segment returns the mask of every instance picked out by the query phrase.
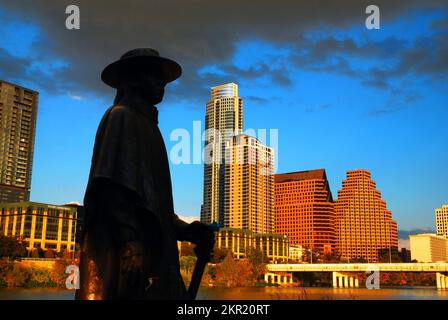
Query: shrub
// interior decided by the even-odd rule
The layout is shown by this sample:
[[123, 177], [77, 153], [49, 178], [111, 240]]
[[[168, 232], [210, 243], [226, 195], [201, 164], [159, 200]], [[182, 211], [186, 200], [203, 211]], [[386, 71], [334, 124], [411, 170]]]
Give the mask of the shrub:
[[12, 288], [14, 287], [33, 288], [56, 287], [65, 287], [65, 282], [68, 275], [65, 272], [67, 265], [76, 263], [75, 261], [65, 260], [56, 260], [53, 268], [51, 269], [25, 266], [17, 262], [12, 262], [5, 260], [0, 260], [0, 287], [8, 287]]

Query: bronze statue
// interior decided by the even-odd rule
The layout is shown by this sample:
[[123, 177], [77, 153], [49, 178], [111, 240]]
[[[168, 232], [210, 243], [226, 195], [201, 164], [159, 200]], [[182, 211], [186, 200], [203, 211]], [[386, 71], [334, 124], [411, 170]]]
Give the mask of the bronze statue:
[[158, 109], [154, 106], [162, 101], [166, 84], [181, 76], [181, 67], [174, 61], [161, 57], [157, 51], [149, 48], [141, 48], [128, 51], [117, 61], [107, 66], [102, 73], [102, 80], [108, 85], [118, 90], [113, 106], [108, 109], [101, 120], [96, 136], [89, 179], [84, 199], [85, 215], [81, 248], [80, 273], [80, 288], [76, 294], [76, 299], [104, 300], [109, 299], [190, 299], [180, 274], [177, 239], [196, 243], [200, 254], [208, 256], [213, 248], [214, 236], [211, 227], [199, 222], [188, 224], [177, 217], [174, 212], [171, 181], [166, 148], [158, 126]]

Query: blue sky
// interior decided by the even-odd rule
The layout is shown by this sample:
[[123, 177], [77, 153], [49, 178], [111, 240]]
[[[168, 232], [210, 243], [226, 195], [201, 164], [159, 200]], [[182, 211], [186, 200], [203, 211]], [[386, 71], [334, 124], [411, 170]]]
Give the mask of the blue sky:
[[[177, 128], [192, 130], [193, 121], [203, 121], [210, 86], [232, 81], [239, 85], [239, 92], [244, 101], [244, 128], [279, 129], [278, 172], [285, 172], [325, 168], [335, 197], [347, 170], [362, 168], [369, 170], [400, 229], [434, 227], [434, 209], [448, 202], [448, 137], [447, 128], [448, 112], [446, 55], [441, 60], [439, 53], [448, 52], [443, 46], [448, 34], [446, 8], [430, 9], [417, 6], [385, 17], [380, 30], [367, 30], [363, 23], [363, 16], [339, 25], [322, 23], [311, 27], [298, 25], [297, 34], [289, 30], [287, 40], [274, 40], [269, 33], [250, 30], [247, 34], [230, 37], [227, 28], [222, 38], [229, 38], [231, 50], [221, 57], [211, 51], [202, 61], [193, 54], [183, 56], [184, 74], [180, 81], [167, 87], [165, 100], [160, 106], [160, 126], [169, 151], [175, 142], [169, 140], [170, 133]], [[7, 8], [0, 6], [0, 17], [4, 22], [0, 44], [0, 78], [40, 91], [39, 110], [34, 161], [31, 200], [52, 203], [82, 201], [89, 170], [95, 131], [102, 115], [113, 99], [114, 92], [100, 83], [98, 74], [90, 75], [89, 57], [101, 61], [95, 72], [127, 49], [138, 45], [139, 41], [127, 43], [116, 52], [98, 53], [84, 43], [89, 37], [87, 29], [71, 40], [71, 33], [62, 40], [43, 18], [47, 13], [26, 15], [15, 7]], [[176, 211], [183, 216], [198, 216], [202, 201], [202, 165], [171, 165], [171, 171]], [[175, 58], [176, 47], [170, 43], [161, 47], [172, 51]], [[197, 39], [190, 42], [197, 45]]]

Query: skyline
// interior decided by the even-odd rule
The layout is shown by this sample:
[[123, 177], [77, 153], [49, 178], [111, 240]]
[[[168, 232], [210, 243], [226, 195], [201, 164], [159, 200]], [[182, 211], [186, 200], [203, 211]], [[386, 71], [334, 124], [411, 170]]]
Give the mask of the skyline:
[[[153, 42], [161, 52], [184, 62], [184, 75], [179, 82], [167, 87], [165, 100], [160, 106], [160, 125], [168, 150], [176, 143], [169, 140], [170, 132], [179, 127], [191, 131], [193, 121], [201, 121], [203, 127], [209, 87], [232, 81], [238, 83], [245, 110], [245, 128], [279, 128], [278, 173], [325, 168], [335, 199], [347, 170], [366, 169], [371, 172], [400, 229], [435, 227], [435, 209], [447, 203], [448, 157], [446, 122], [448, 118], [446, 80], [447, 67], [440, 53], [446, 52], [448, 30], [445, 23], [448, 19], [446, 4], [429, 10], [417, 1], [410, 5], [400, 4], [388, 13], [388, 6], [379, 1], [384, 17], [381, 30], [369, 31], [364, 28], [362, 8], [355, 8], [349, 12], [360, 12], [359, 17], [347, 18], [347, 13], [339, 20], [326, 9], [318, 13], [329, 26], [291, 24], [299, 30], [294, 34], [289, 28], [282, 39], [272, 39], [267, 30], [257, 25], [252, 36], [246, 30], [241, 38], [231, 36], [227, 29], [221, 32], [227, 44], [232, 43], [232, 51], [219, 54], [211, 50], [208, 57], [192, 57], [185, 43], [198, 43], [198, 38], [186, 38], [175, 45], [134, 35], [108, 52], [91, 42], [89, 13], [85, 14], [78, 34], [52, 28], [58, 19], [43, 20], [51, 15], [44, 5], [33, 13], [19, 13], [21, 4], [0, 5], [0, 15], [5, 22], [5, 35], [0, 41], [0, 78], [39, 91], [40, 95], [31, 195], [31, 201], [54, 203], [82, 201], [86, 184], [95, 131], [104, 110], [111, 104], [114, 93], [101, 84], [97, 70], [129, 48]], [[183, 216], [199, 216], [202, 199], [202, 165], [171, 165], [175, 210]], [[118, 30], [120, 35], [125, 35], [141, 26], [143, 19], [138, 17], [128, 30]], [[76, 48], [88, 57], [77, 62], [69, 52]], [[80, 1], [81, 13], [91, 8], [86, 2]], [[107, 41], [113, 41], [113, 36], [98, 32]], [[176, 38], [179, 29], [174, 27], [171, 36]], [[297, 21], [305, 13], [296, 12]], [[91, 5], [92, 14], [97, 5]], [[170, 38], [167, 30], [164, 36]]]
[[[198, 215], [184, 215], [181, 213], [179, 213], [180, 215], [190, 221], [193, 221], [193, 219], [198, 219], [199, 221], [200, 216]], [[413, 231], [412, 230], [421, 228], [430, 230], [435, 229], [435, 222], [434, 220], [434, 225], [428, 226], [418, 226], [415, 228], [406, 229], [411, 231]], [[337, 200], [337, 194], [340, 189], [334, 190], [334, 188], [332, 188], [331, 181], [330, 182], [330, 189], [332, 189], [332, 193], [335, 200]], [[45, 201], [35, 200], [31, 199], [30, 201], [44, 203], [48, 202], [49, 203], [54, 203], [54, 200], [53, 202], [49, 201]], [[297, 171], [285, 172], [277, 172], [277, 174], [285, 174], [298, 172], [300, 170], [295, 170]], [[347, 171], [356, 170], [368, 170], [370, 169], [360, 168], [354, 168], [352, 169], [347, 169]], [[312, 169], [302, 169], [305, 170], [317, 170], [321, 169], [328, 170], [325, 168], [314, 168]], [[82, 203], [82, 200], [78, 199], [74, 199], [73, 201]], [[67, 203], [71, 201], [63, 201], [65, 202], [58, 203], [56, 204], [62, 205], [63, 203]], [[173, 146], [175, 142], [172, 142]], [[174, 166], [171, 164], [170, 162], [170, 166]], [[204, 163], [199, 164], [202, 166], [203, 164]], [[434, 212], [435, 210], [437, 208], [434, 208]], [[194, 165], [198, 165], [196, 164], [191, 164]], [[341, 179], [341, 183], [342, 185], [342, 181]]]

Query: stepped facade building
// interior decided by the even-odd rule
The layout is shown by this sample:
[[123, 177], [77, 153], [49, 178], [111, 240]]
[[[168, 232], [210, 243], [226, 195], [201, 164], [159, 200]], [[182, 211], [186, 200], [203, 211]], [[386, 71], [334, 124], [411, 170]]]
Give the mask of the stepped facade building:
[[397, 252], [398, 245], [397, 234], [397, 224], [392, 218], [392, 214], [387, 208], [386, 203], [381, 197], [381, 193], [376, 188], [376, 183], [371, 178], [370, 172], [366, 170], [353, 170], [347, 172], [347, 177], [342, 184], [342, 189], [338, 190], [338, 198], [335, 202], [335, 214], [336, 248], [341, 256], [342, 260], [364, 259], [368, 262], [378, 262], [380, 259], [380, 253], [388, 251], [390, 255]]

